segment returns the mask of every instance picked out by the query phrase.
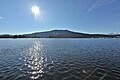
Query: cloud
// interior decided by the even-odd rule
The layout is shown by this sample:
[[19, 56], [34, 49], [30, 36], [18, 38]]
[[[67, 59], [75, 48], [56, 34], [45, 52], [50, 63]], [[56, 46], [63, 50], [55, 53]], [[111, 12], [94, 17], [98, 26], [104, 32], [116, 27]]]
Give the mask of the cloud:
[[88, 12], [88, 13], [94, 9], [98, 8], [96, 7], [104, 6], [110, 4], [111, 4], [116, 1], [118, 0], [96, 0], [90, 7], [87, 12]]
[[0, 16], [0, 20], [4, 19], [4, 18]]

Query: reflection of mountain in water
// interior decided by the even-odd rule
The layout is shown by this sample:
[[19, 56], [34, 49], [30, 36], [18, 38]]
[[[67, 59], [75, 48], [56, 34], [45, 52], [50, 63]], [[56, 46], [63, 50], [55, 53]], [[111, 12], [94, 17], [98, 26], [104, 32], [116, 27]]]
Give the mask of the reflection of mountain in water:
[[43, 46], [39, 41], [35, 41], [37, 42], [34, 42], [33, 46], [27, 50], [26, 57], [25, 55], [26, 59], [25, 57], [26, 64], [24, 65], [27, 65], [29, 69], [28, 70], [27, 72], [31, 79], [37, 79], [40, 75], [41, 77], [44, 72], [43, 71], [44, 64], [45, 66], [44, 61], [46, 60], [45, 57], [44, 53], [42, 51]]

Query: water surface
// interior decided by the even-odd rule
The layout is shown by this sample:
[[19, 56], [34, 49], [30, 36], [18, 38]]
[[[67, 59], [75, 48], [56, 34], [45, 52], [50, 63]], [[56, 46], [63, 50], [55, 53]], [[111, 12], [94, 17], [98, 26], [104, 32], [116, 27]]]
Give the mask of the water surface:
[[0, 80], [120, 80], [120, 39], [71, 39], [73, 38], [65, 39], [46, 39], [42, 38], [44, 39], [0, 39]]

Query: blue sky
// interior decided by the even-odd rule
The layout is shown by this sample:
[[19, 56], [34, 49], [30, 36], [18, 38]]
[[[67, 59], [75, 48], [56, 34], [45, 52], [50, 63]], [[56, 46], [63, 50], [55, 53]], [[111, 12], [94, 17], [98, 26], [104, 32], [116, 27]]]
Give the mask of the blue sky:
[[[19, 34], [42, 31], [46, 31], [56, 29], [66, 29], [74, 31], [82, 32], [95, 33], [103, 33], [120, 32], [120, 0], [0, 0], [0, 34], [8, 33], [15, 34]], [[35, 19], [34, 15], [31, 10], [32, 6], [33, 6], [35, 5], [39, 6], [40, 10], [40, 14], [38, 15], [36, 19]]]

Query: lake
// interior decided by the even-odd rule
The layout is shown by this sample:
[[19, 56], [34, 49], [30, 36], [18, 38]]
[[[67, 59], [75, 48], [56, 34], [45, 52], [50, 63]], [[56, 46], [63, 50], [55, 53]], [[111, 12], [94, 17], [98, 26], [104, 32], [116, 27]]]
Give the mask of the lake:
[[34, 39], [0, 39], [0, 80], [120, 80], [120, 39], [96, 39], [82, 38], [84, 39], [68, 38], [63, 39], [61, 38], [55, 38], [57, 39], [51, 38], [52, 39], [46, 38], [37, 39], [32, 38]]

